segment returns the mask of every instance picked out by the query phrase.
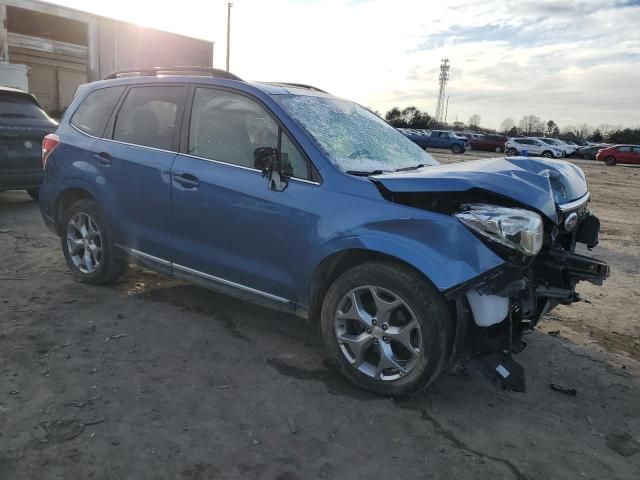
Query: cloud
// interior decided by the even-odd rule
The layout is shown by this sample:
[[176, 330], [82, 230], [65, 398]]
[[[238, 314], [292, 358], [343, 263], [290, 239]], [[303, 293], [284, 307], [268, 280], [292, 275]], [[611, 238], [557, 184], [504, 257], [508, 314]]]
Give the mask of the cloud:
[[[564, 124], [585, 122], [640, 125], [640, 0], [452, 0], [436, 2], [412, 0], [234, 0], [232, 9], [231, 70], [245, 79], [293, 81], [315, 85], [383, 112], [394, 106], [415, 105], [426, 112], [435, 113], [440, 58], [447, 57], [451, 60], [449, 118], [466, 120], [474, 113], [480, 114], [486, 126], [497, 127], [504, 118], [532, 114]], [[59, 2], [164, 29], [215, 41], [214, 65], [225, 67], [226, 0], [182, 0], [179, 9], [168, 3], [137, 0], [134, 8], [129, 0], [59, 0]]]

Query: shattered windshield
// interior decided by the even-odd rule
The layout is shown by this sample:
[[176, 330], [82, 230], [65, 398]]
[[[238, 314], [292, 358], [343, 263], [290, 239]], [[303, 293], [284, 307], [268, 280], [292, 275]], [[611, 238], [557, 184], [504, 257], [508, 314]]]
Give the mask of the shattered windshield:
[[438, 165], [438, 162], [414, 143], [370, 111], [352, 102], [333, 98], [297, 95], [280, 95], [275, 96], [293, 118], [299, 122], [309, 133], [337, 166], [345, 172], [366, 173], [377, 171], [391, 171], [414, 168], [424, 165]]

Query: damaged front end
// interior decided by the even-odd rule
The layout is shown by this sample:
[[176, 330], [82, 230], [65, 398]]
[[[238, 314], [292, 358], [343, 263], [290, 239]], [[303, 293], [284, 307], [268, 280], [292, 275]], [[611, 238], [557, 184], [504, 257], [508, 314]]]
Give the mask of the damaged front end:
[[529, 258], [515, 259], [446, 293], [447, 297], [459, 305], [460, 321], [467, 328], [466, 345], [489, 372], [503, 382], [504, 386], [517, 391], [524, 391], [524, 372], [509, 355], [521, 351], [526, 345], [522, 339], [523, 334], [530, 332], [537, 325], [541, 318], [559, 304], [567, 305], [581, 300], [575, 286], [581, 281], [587, 281], [600, 286], [609, 275], [609, 266], [601, 260], [575, 253], [576, 244], [583, 243], [591, 250], [598, 242], [599, 220], [587, 208], [586, 199], [583, 204], [570, 210], [560, 210], [558, 218], [565, 219], [559, 226], [553, 225], [538, 254]]
[[[433, 168], [422, 174], [427, 181], [446, 175], [456, 184], [469, 183], [469, 189], [457, 192], [401, 191], [394, 184], [381, 177], [374, 179], [383, 195], [390, 201], [456, 216], [472, 233], [505, 260], [503, 264], [444, 292], [445, 297], [456, 305], [457, 325], [452, 357], [467, 349], [487, 371], [507, 388], [519, 391], [525, 391], [524, 371], [510, 356], [524, 349], [523, 334], [531, 332], [543, 316], [560, 304], [570, 304], [581, 300], [575, 286], [583, 280], [600, 286], [609, 275], [609, 267], [605, 262], [576, 253], [576, 245], [583, 244], [590, 250], [597, 245], [600, 223], [597, 217], [588, 209], [589, 193], [584, 175], [578, 167], [540, 160], [497, 159], [491, 162], [477, 162], [470, 168], [453, 167]], [[493, 172], [479, 172], [478, 165], [493, 168]], [[501, 188], [485, 188], [492, 184]], [[510, 183], [500, 187], [500, 181]]]

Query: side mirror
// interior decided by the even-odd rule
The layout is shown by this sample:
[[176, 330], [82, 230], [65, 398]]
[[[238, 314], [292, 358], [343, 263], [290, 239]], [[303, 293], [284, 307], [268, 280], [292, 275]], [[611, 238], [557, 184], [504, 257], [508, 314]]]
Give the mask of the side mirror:
[[275, 191], [284, 191], [288, 184], [285, 179], [281, 176], [282, 170], [280, 155], [277, 149], [272, 147], [261, 147], [254, 150], [254, 164], [255, 168], [262, 171], [263, 177], [267, 177], [269, 182], [269, 188]]

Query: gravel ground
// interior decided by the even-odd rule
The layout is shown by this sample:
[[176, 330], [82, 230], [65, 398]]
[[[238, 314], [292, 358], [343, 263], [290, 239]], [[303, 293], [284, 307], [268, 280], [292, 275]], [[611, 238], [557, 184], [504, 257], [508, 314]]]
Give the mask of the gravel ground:
[[[135, 268], [115, 286], [95, 287], [75, 283], [64, 263], [58, 240], [43, 227], [36, 205], [23, 192], [0, 193], [0, 479], [248, 479], [483, 478], [637, 479], [640, 468], [640, 373], [637, 314], [640, 307], [638, 279], [640, 257], [637, 209], [640, 202], [640, 168], [610, 167], [579, 161], [590, 177], [594, 209], [603, 222], [602, 243], [593, 252], [611, 263], [614, 272], [604, 288], [580, 287], [590, 302], [555, 310], [542, 328], [559, 336], [538, 332], [527, 337], [528, 347], [518, 358], [527, 371], [528, 393], [506, 392], [484, 379], [473, 366], [449, 372], [425, 392], [408, 399], [386, 399], [363, 392], [342, 379], [323, 358], [317, 326]], [[576, 390], [576, 396], [552, 390], [551, 383]], [[485, 155], [470, 152], [454, 160], [466, 160]], [[452, 161], [447, 155], [435, 154], [444, 161]]]

